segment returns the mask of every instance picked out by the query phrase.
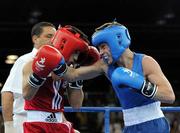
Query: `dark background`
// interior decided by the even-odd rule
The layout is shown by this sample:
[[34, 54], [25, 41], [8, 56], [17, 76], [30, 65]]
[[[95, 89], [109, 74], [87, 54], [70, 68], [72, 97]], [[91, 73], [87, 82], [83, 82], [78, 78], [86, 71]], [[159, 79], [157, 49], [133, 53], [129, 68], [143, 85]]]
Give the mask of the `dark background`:
[[[113, 21], [114, 19], [128, 27], [132, 40], [131, 49], [137, 52], [141, 52], [153, 56], [160, 64], [163, 71], [171, 82], [177, 96], [179, 97], [180, 91], [180, 81], [179, 77], [180, 59], [180, 4], [180, 0], [140, 0], [136, 1], [130, 0], [102, 0], [104, 1], [96, 0], [83, 1], [61, 0], [53, 0], [49, 1], [41, 0], [20, 0], [16, 1], [10, 0], [2, 0], [0, 3], [0, 64], [0, 82], [4, 83], [12, 65], [5, 65], [4, 60], [9, 53], [21, 55], [32, 50], [32, 46], [30, 32], [32, 25], [40, 21], [49, 21], [58, 26], [60, 23], [61, 25], [70, 24], [76, 26], [86, 33], [90, 39], [95, 27], [99, 26], [103, 23]], [[100, 79], [103, 83], [104, 79]]]
[[[59, 24], [63, 25], [70, 24], [79, 28], [88, 35], [90, 40], [95, 27], [97, 27], [107, 22], [113, 21], [114, 19], [128, 27], [132, 40], [131, 50], [144, 53], [150, 55], [156, 59], [161, 66], [164, 73], [172, 84], [176, 97], [177, 102], [180, 98], [180, 80], [179, 76], [180, 72], [179, 70], [180, 66], [180, 1], [178, 0], [111, 0], [86, 0], [82, 1], [74, 0], [53, 0], [49, 1], [43, 0], [1, 0], [0, 3], [0, 82], [4, 83], [12, 66], [4, 63], [5, 59], [8, 54], [18, 54], [19, 56], [32, 50], [32, 45], [30, 33], [31, 27], [36, 23], [42, 21], [50, 21], [58, 27]], [[106, 103], [117, 102], [115, 98], [114, 94], [111, 90], [110, 84], [106, 78], [101, 76], [93, 80], [85, 81], [84, 88], [85, 94], [85, 98], [84, 106], [107, 106]], [[87, 122], [91, 126], [87, 130], [91, 129], [94, 130], [93, 124], [92, 120], [96, 118], [93, 114], [92, 116]], [[79, 129], [77, 123], [76, 127]], [[99, 99], [103, 99], [100, 102]], [[70, 117], [72, 120], [73, 116]], [[117, 105], [115, 104], [111, 106]]]

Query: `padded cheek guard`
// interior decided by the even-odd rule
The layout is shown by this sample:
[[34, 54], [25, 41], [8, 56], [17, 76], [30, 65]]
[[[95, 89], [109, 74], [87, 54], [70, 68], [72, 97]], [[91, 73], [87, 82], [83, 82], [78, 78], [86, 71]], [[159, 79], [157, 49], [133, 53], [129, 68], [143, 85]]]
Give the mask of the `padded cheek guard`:
[[61, 52], [65, 59], [65, 61], [68, 61], [70, 57], [74, 52], [78, 51], [84, 53], [88, 51], [88, 47], [89, 41], [88, 43], [87, 36], [85, 34], [75, 27], [68, 25], [64, 27], [59, 27], [55, 35], [51, 41], [55, 48], [56, 48]]

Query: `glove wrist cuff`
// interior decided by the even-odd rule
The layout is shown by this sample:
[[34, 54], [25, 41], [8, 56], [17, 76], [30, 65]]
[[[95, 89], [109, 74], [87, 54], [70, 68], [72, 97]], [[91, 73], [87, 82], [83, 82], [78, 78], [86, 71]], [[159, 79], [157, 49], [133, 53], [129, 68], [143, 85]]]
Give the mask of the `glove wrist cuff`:
[[70, 82], [69, 85], [70, 88], [79, 90], [82, 89], [83, 85], [83, 80], [78, 80], [80, 81]]
[[144, 81], [143, 85], [141, 89], [141, 93], [145, 96], [149, 98], [152, 98], [156, 95], [157, 91], [158, 88], [156, 84], [154, 84], [147, 80], [144, 80]]
[[61, 63], [58, 67], [53, 70], [53, 71], [57, 76], [62, 77], [67, 70], [67, 65], [66, 64], [62, 64], [61, 66]]
[[38, 87], [42, 86], [46, 79], [47, 78], [41, 78], [37, 75], [34, 73], [32, 73], [29, 77], [28, 82], [31, 86], [35, 88], [40, 88]]

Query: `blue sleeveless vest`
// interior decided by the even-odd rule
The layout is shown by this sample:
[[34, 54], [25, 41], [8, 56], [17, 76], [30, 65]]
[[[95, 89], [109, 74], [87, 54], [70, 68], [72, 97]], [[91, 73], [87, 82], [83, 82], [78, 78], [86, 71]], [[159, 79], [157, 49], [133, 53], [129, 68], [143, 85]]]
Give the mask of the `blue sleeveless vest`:
[[[147, 98], [138, 92], [134, 89], [126, 86], [127, 87], [123, 87], [113, 88], [119, 100], [119, 102], [120, 102], [123, 109], [127, 109], [139, 106], [146, 105], [150, 103], [156, 102], [154, 100]], [[133, 65], [132, 70], [133, 71], [143, 76], [142, 59], [144, 55], [139, 53], [134, 53]], [[110, 65], [108, 69], [108, 74], [107, 76], [110, 81], [112, 73], [116, 68], [118, 68], [112, 65]]]

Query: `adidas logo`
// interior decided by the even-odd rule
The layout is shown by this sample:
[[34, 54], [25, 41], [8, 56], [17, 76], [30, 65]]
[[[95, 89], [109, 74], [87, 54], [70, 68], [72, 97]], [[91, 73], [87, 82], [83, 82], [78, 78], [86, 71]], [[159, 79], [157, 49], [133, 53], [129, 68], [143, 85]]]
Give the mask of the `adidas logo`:
[[51, 113], [45, 120], [47, 122], [57, 122], [57, 117], [56, 119], [55, 113]]

